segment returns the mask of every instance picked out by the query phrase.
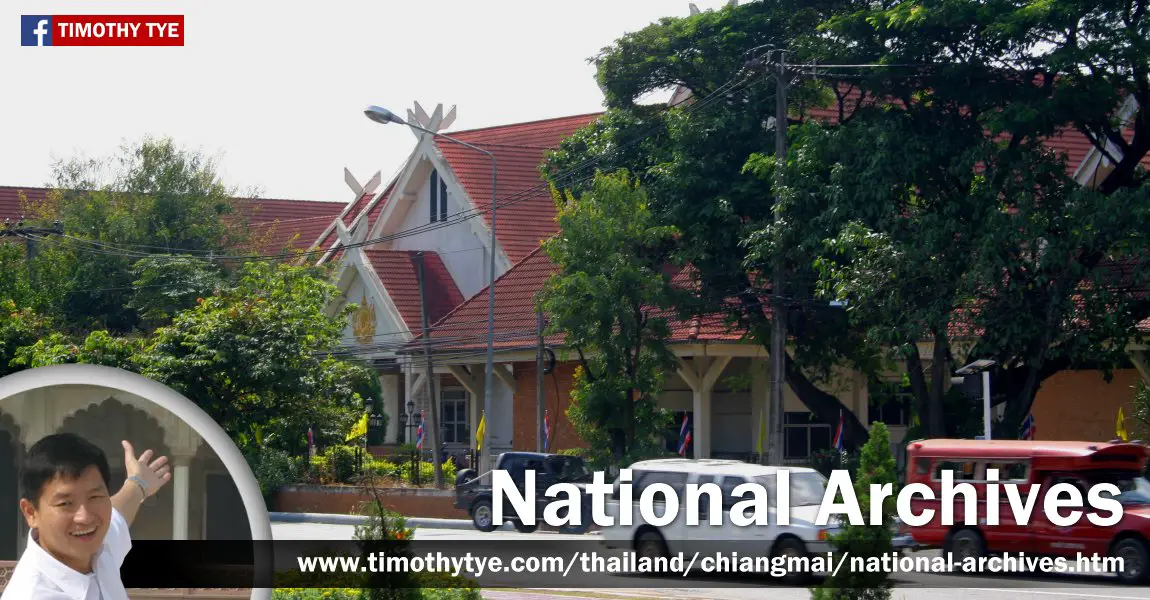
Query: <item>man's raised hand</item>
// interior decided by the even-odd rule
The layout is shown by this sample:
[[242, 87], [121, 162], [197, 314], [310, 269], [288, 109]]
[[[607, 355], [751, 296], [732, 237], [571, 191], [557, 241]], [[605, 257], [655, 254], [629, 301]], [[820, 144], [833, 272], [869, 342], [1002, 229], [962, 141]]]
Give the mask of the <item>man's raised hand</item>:
[[134, 476], [139, 478], [143, 483], [143, 488], [146, 496], [154, 495], [164, 485], [171, 480], [171, 469], [166, 456], [151, 460], [154, 454], [152, 450], [147, 450], [137, 457], [131, 443], [125, 440], [121, 442], [125, 452], [126, 475], [130, 479]]

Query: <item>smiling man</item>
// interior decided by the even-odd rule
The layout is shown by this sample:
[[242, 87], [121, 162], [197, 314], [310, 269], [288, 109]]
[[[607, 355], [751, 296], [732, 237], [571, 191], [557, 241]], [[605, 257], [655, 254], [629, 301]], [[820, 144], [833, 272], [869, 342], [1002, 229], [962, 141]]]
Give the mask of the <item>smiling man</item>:
[[112, 496], [109, 465], [103, 450], [74, 434], [55, 434], [40, 440], [27, 452], [21, 475], [23, 490], [20, 509], [31, 530], [26, 548], [0, 600], [129, 600], [120, 577], [120, 568], [131, 547], [130, 528], [140, 505], [172, 478], [166, 456], [152, 461], [153, 452], [149, 449], [137, 457], [131, 444], [122, 441], [127, 477], [121, 489]]

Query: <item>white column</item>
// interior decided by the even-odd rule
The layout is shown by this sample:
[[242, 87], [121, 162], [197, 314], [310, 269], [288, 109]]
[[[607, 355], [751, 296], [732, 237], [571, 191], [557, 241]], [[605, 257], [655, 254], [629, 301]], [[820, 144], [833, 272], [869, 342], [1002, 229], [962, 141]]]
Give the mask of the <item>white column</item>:
[[710, 443], [712, 424], [711, 418], [712, 390], [718, 378], [731, 360], [730, 356], [710, 357], [696, 357], [689, 362], [680, 357], [678, 373], [691, 388], [693, 393], [693, 417], [692, 434], [694, 449], [693, 458], [706, 458], [710, 456]]
[[697, 390], [693, 392], [693, 407], [694, 423], [692, 428], [693, 458], [705, 458], [710, 456], [711, 418], [711, 408], [712, 392], [709, 388], [705, 390]]
[[[174, 457], [173, 475], [172, 479], [174, 500], [172, 517], [173, 529], [173, 540], [188, 540], [190, 476], [190, 457]], [[205, 515], [208, 513], [205, 506]]]
[[404, 409], [401, 405], [399, 382], [399, 376], [395, 374], [384, 374], [379, 377], [382, 393], [380, 400], [381, 406], [376, 408], [388, 416], [388, 425], [384, 439], [385, 443], [397, 443], [398, 433], [400, 427], [399, 416]]

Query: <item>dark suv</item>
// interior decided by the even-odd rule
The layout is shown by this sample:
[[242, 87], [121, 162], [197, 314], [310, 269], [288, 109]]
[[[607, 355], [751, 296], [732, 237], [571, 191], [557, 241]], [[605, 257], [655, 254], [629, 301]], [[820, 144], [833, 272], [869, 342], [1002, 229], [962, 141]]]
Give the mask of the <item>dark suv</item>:
[[[581, 458], [572, 456], [530, 452], [506, 452], [498, 456], [494, 470], [507, 471], [521, 494], [525, 494], [525, 475], [529, 470], [535, 473], [536, 511], [536, 525], [526, 525], [517, 516], [509, 500], [505, 498], [503, 512], [505, 520], [512, 521], [517, 530], [524, 533], [534, 532], [541, 521], [545, 507], [555, 499], [544, 496], [546, 491], [554, 483], [573, 483], [583, 490], [585, 483], [591, 481], [591, 476]], [[478, 531], [489, 532], [495, 529], [491, 486], [482, 484], [482, 478], [471, 468], [457, 473], [454, 506], [459, 509], [466, 510]], [[590, 500], [583, 501], [584, 513], [580, 526], [565, 526], [560, 532], [580, 534], [585, 533], [590, 527]], [[559, 514], [564, 519], [566, 514]]]

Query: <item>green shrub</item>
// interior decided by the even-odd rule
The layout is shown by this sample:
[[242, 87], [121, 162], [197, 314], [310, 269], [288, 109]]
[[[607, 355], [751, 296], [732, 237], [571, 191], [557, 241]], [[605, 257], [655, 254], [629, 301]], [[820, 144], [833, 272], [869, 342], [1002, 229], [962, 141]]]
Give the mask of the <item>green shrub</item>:
[[357, 475], [357, 458], [356, 449], [350, 446], [340, 445], [329, 447], [325, 452], [326, 468], [335, 482], [348, 484], [353, 483]]
[[[434, 483], [434, 465], [430, 462], [420, 462], [419, 467], [420, 484], [425, 485], [430, 485]], [[457, 468], [454, 463], [443, 463], [444, 482], [449, 485], [453, 485], [457, 472]], [[411, 462], [405, 462], [400, 465], [400, 479], [404, 482], [412, 482], [412, 476], [413, 466]]]
[[366, 468], [368, 474], [378, 479], [385, 480], [398, 480], [401, 476], [402, 471], [400, 465], [385, 459], [375, 459], [373, 458]]
[[298, 461], [286, 452], [278, 449], [265, 448], [260, 450], [249, 451], [245, 456], [250, 467], [260, 486], [261, 493], [266, 500], [270, 500], [271, 496], [283, 486], [296, 482], [299, 478], [299, 472]]
[[280, 588], [273, 590], [272, 600], [362, 600], [363, 596], [361, 590], [352, 588]]
[[[895, 514], [895, 499], [899, 492], [894, 459], [890, 451], [888, 429], [879, 421], [871, 426], [869, 439], [861, 450], [859, 461], [859, 476], [852, 478], [857, 503], [866, 512], [871, 505], [871, 485], [892, 484], [892, 494], [885, 497], [881, 509], [884, 525], [847, 525], [830, 540], [836, 551], [836, 564], [849, 554], [852, 561], [856, 556], [866, 561], [892, 553], [892, 532]], [[893, 584], [887, 572], [870, 572], [845, 569], [836, 574], [826, 578], [820, 586], [811, 590], [811, 600], [889, 600]]]
[[851, 474], [852, 478], [856, 475], [859, 465], [859, 454], [847, 452], [844, 460], [844, 453], [833, 450], [822, 450], [811, 455], [810, 466], [825, 476], [829, 478], [832, 471], [845, 469]]
[[414, 534], [414, 530], [406, 526], [406, 520], [403, 516], [388, 509], [377, 500], [371, 500], [361, 504], [358, 512], [367, 518], [364, 523], [355, 527], [353, 539], [360, 541], [406, 541], [411, 540]]

